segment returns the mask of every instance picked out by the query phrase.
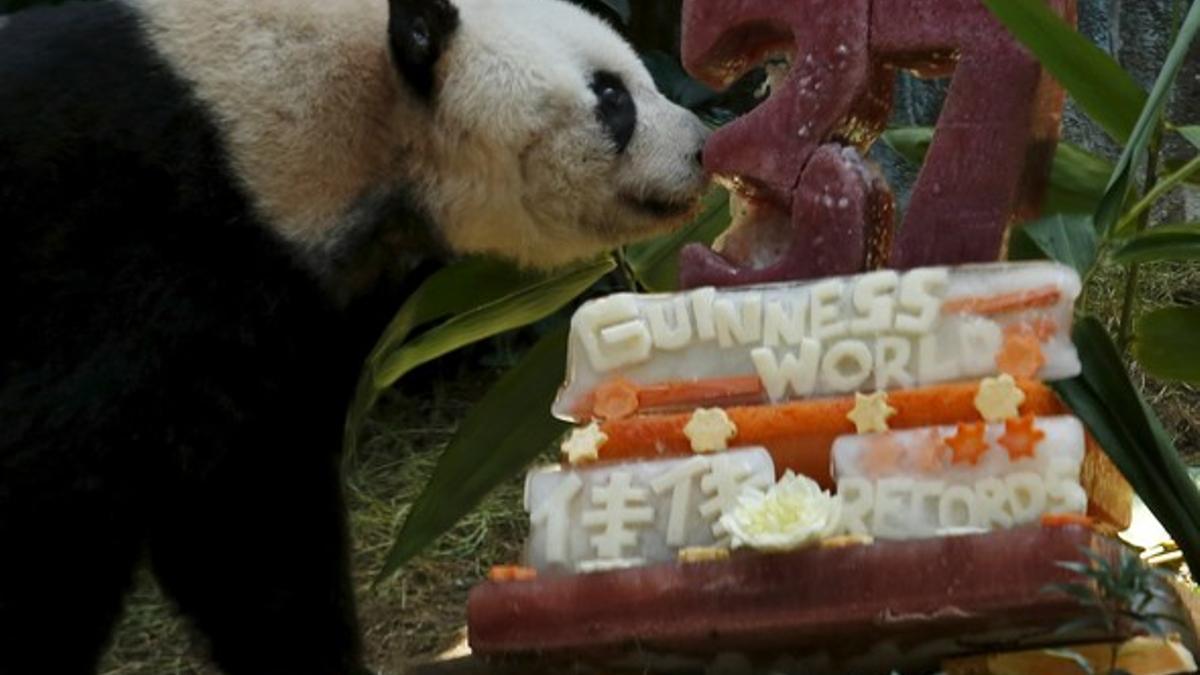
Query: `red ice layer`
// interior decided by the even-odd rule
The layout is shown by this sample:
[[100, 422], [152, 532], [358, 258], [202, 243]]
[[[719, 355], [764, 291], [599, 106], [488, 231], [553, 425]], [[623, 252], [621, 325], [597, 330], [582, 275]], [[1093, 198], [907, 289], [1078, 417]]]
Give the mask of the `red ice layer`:
[[1077, 526], [1054, 528], [1032, 527], [988, 534], [804, 551], [780, 555], [745, 554], [723, 562], [648, 567], [622, 571], [508, 583], [487, 583], [472, 590], [469, 601], [470, 644], [478, 656], [538, 655], [542, 659], [616, 656], [636, 651], [709, 656], [721, 653], [805, 655], [820, 651], [834, 660], [858, 658], [885, 644], [895, 649], [890, 662], [936, 663], [949, 656], [1103, 635], [1050, 636], [1066, 622], [1086, 616], [1092, 611], [1065, 595], [1044, 592], [1046, 585], [1079, 580], [1055, 561], [1083, 561], [1082, 546], [1115, 559], [1119, 543]]
[[[891, 108], [892, 84], [896, 68], [912, 69], [924, 76], [954, 75], [949, 94], [895, 245], [883, 260], [895, 268], [991, 261], [1001, 258], [1008, 226], [1016, 219], [1033, 216], [1039, 210], [1061, 124], [1063, 93], [1059, 87], [978, 0], [711, 0], [685, 0], [683, 59], [688, 71], [712, 85], [723, 88], [769, 54], [790, 54], [793, 66], [783, 85], [761, 106], [713, 135], [705, 151], [706, 167], [715, 174], [739, 180], [759, 198], [772, 202], [791, 215], [795, 243], [770, 270], [750, 267], [707, 250], [689, 250], [682, 264], [685, 285], [811, 278], [855, 271], [877, 260], [867, 244], [890, 232], [892, 215], [870, 207], [866, 200], [879, 198], [879, 189], [852, 189], [850, 211], [862, 215], [854, 224], [811, 208], [803, 196], [821, 190], [853, 188], [853, 182], [805, 171], [829, 142], [852, 144], [864, 152], [882, 132]], [[1052, 8], [1074, 22], [1076, 0], [1048, 0]]]

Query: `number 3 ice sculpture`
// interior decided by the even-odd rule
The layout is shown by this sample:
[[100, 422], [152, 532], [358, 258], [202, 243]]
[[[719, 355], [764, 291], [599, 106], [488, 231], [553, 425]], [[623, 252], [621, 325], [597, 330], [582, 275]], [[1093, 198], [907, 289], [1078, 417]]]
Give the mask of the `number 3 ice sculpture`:
[[[1064, 93], [1030, 53], [1021, 47], [978, 0], [685, 0], [683, 58], [689, 72], [711, 85], [722, 89], [768, 58], [786, 57], [791, 69], [763, 105], [713, 135], [705, 152], [706, 168], [733, 184], [750, 213], [748, 227], [732, 229], [713, 251], [698, 245], [685, 249], [681, 262], [683, 286], [723, 286], [845, 274], [883, 265], [903, 269], [926, 265], [994, 261], [1001, 257], [1010, 223], [1038, 213], [1061, 124]], [[900, 229], [893, 234], [893, 201], [886, 183], [861, 157], [883, 130], [891, 108], [894, 70], [908, 69], [923, 77], [954, 76], [925, 162]], [[1071, 22], [1075, 20], [1075, 0], [1048, 0], [1048, 5]]]

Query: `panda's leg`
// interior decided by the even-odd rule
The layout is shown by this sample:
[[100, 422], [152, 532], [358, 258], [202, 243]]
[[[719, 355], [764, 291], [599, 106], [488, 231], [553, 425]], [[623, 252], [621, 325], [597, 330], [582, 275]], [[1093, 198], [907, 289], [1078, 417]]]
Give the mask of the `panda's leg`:
[[209, 640], [214, 661], [228, 674], [264, 674], [343, 675], [363, 672], [349, 567], [346, 526], [337, 453], [312, 452], [312, 438], [306, 443], [290, 435], [229, 449], [228, 458], [200, 480], [184, 483], [151, 532], [151, 562], [163, 588]]
[[140, 529], [119, 485], [124, 480], [88, 465], [96, 450], [66, 443], [55, 447], [0, 447], [0, 675], [43, 673], [82, 675], [94, 673], [100, 656], [109, 640], [142, 549]]

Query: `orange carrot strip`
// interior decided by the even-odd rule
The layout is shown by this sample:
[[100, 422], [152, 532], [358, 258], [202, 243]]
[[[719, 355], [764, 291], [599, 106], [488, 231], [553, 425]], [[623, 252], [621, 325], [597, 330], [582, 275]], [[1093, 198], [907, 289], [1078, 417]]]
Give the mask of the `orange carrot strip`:
[[531, 581], [537, 579], [537, 572], [535, 569], [519, 566], [493, 566], [489, 573], [489, 579], [494, 582], [501, 583], [505, 583], [523, 581]]
[[688, 382], [682, 381], [665, 383], [641, 388], [637, 394], [641, 409], [660, 409], [681, 406], [694, 406], [719, 400], [731, 400], [758, 397], [765, 393], [759, 376], [743, 376], [741, 377], [717, 378]]
[[[831, 466], [831, 447], [838, 436], [855, 433], [855, 427], [845, 416], [855, 405], [852, 397], [799, 401], [774, 405], [730, 407], [725, 410], [739, 430], [729, 447], [762, 446], [770, 450], [780, 475], [788, 469], [807, 475], [828, 488], [832, 487]], [[599, 450], [601, 461], [618, 461], [691, 455], [691, 445], [683, 430], [690, 418], [690, 413], [641, 416], [605, 423], [601, 428], [609, 439]], [[889, 422], [892, 429], [908, 429], [981, 420], [973, 402], [979, 385], [968, 382], [889, 392], [888, 402], [899, 411]], [[1023, 380], [1018, 383], [1028, 397], [1022, 409], [1025, 414], [1058, 414], [1064, 410], [1052, 391], [1038, 381]]]
[[1094, 524], [1094, 520], [1087, 515], [1071, 513], [1046, 513], [1041, 518], [1041, 525], [1044, 527], [1062, 527], [1074, 525], [1080, 525], [1091, 528]]
[[946, 314], [957, 314], [992, 315], [1008, 313], [1031, 309], [1051, 307], [1059, 303], [1062, 297], [1062, 291], [1053, 285], [991, 296], [967, 296], [950, 299], [943, 303], [942, 312]]
[[765, 391], [759, 378], [752, 375], [734, 377], [660, 383], [643, 387], [622, 378], [606, 381], [581, 398], [574, 408], [575, 417], [582, 420], [598, 419], [602, 420], [623, 419], [639, 412], [690, 410], [698, 407], [748, 404], [766, 401]]

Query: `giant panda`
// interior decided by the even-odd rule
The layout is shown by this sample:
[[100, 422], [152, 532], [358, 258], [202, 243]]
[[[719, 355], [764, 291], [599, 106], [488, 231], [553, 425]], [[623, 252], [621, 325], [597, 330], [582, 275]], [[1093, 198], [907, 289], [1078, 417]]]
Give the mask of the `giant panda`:
[[164, 591], [207, 639], [215, 662], [227, 673], [342, 674], [364, 669], [348, 566], [346, 524], [339, 475], [339, 446], [346, 408], [364, 355], [411, 285], [409, 272], [423, 260], [475, 254], [503, 257], [525, 267], [551, 268], [678, 225], [705, 186], [700, 160], [706, 126], [661, 96], [634, 52], [604, 22], [561, 0], [106, 0], [0, 16], [0, 488], [0, 674], [94, 672], [136, 564], [145, 557]]

